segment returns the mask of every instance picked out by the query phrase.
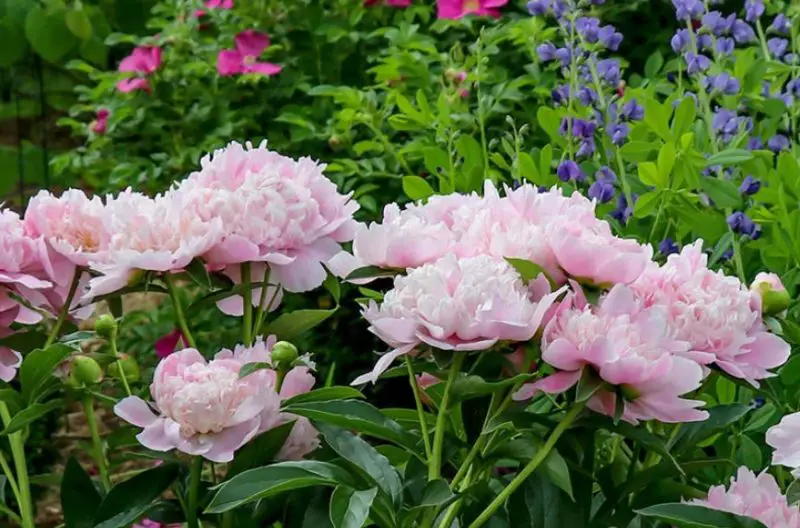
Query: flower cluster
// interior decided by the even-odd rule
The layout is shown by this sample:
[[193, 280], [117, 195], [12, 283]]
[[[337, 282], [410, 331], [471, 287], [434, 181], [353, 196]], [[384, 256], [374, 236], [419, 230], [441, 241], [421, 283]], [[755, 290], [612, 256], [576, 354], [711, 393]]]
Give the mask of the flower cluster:
[[277, 458], [282, 460], [299, 459], [318, 447], [317, 431], [311, 426], [307, 419], [280, 413], [281, 400], [310, 391], [316, 381], [307, 367], [293, 367], [279, 387], [275, 370], [264, 368], [240, 378], [240, 370], [244, 365], [259, 362], [271, 363], [271, 351], [276, 338], [270, 337], [266, 342], [259, 340], [251, 347], [238, 346], [234, 351], [222, 350], [208, 363], [199, 352], [190, 348], [175, 352], [159, 363], [151, 387], [152, 405], [136, 396], [129, 396], [114, 406], [115, 413], [128, 422], [144, 430], [136, 437], [144, 447], [157, 451], [177, 450], [192, 455], [198, 455], [215, 462], [231, 462], [235, 452], [254, 437], [290, 421], [296, 422]]

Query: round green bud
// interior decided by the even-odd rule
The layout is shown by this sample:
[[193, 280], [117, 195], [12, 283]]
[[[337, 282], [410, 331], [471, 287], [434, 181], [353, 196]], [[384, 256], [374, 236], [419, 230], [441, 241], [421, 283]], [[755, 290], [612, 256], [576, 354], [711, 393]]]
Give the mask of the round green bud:
[[788, 309], [791, 299], [787, 291], [783, 290], [769, 290], [767, 291], [762, 291], [762, 312], [766, 315], [778, 316]]
[[93, 385], [101, 382], [103, 378], [103, 371], [99, 364], [93, 358], [86, 356], [77, 356], [72, 359], [70, 367], [71, 377], [78, 383], [82, 385]]
[[64, 378], [63, 377], [65, 385], [69, 387], [74, 389], [78, 389], [84, 385], [77, 379], [72, 372], [69, 375]]
[[274, 363], [280, 366], [291, 366], [298, 357], [298, 350], [293, 344], [285, 341], [278, 341], [273, 347], [271, 353], [271, 357]]
[[108, 314], [100, 315], [95, 322], [94, 328], [97, 334], [102, 337], [111, 337], [117, 328], [117, 324], [116, 320], [113, 316]]
[[127, 381], [131, 383], [138, 381], [141, 376], [139, 366], [135, 359], [125, 354], [119, 354], [119, 361], [115, 361], [110, 364], [108, 368], [108, 373], [116, 379], [121, 379], [119, 365], [121, 365]]

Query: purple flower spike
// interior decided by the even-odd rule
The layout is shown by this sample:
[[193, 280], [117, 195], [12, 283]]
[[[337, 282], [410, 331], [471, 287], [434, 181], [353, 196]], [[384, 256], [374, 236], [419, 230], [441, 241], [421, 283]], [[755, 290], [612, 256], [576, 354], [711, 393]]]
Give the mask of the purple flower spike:
[[600, 203], [606, 203], [612, 200], [615, 195], [615, 188], [610, 182], [603, 180], [596, 180], [590, 187], [588, 193], [588, 197], [595, 199]]
[[586, 178], [578, 164], [571, 160], [566, 160], [558, 166], [556, 173], [559, 179], [565, 182], [570, 181], [581, 181]]
[[658, 245], [658, 251], [664, 256], [675, 254], [679, 252], [679, 248], [677, 244], [670, 238], [666, 238]]

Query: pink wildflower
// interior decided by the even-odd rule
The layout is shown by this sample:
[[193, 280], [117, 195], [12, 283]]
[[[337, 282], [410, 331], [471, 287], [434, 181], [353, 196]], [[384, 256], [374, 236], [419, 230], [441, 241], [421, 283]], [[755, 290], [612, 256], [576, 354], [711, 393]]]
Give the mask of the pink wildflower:
[[107, 109], [101, 108], [96, 113], [96, 119], [92, 123], [90, 127], [93, 132], [98, 135], [104, 135], [107, 131], [109, 112]]
[[670, 327], [674, 330], [676, 338], [689, 343], [692, 349], [687, 356], [703, 364], [714, 363], [729, 374], [758, 386], [758, 380], [773, 376], [769, 370], [783, 364], [789, 357], [790, 347], [783, 339], [770, 333], [762, 321], [760, 302], [737, 278], [724, 275], [721, 271], [715, 272], [707, 268], [707, 257], [702, 251], [702, 240], [685, 247], [680, 254], [670, 255], [666, 263], [660, 267], [653, 263], [632, 286], [637, 295], [643, 299], [646, 306], [660, 306], [666, 313]]
[[378, 305], [373, 301], [364, 309], [363, 315], [370, 323], [370, 330], [394, 349], [379, 359], [372, 372], [358, 377], [352, 384], [374, 383], [396, 358], [409, 353], [422, 343], [442, 350], [468, 351], [488, 349], [500, 340], [527, 341], [535, 334], [546, 312], [562, 291], [548, 294], [538, 302], [534, 302], [519, 275], [507, 262], [486, 256], [458, 259], [451, 254], [435, 262], [412, 270], [408, 275], [395, 277], [394, 288], [385, 295], [382, 305]]
[[176, 348], [180, 342], [183, 342], [184, 347], [189, 345], [186, 339], [180, 329], [176, 329], [157, 340], [154, 346], [157, 357], [163, 359], [175, 352]]
[[509, 0], [437, 0], [438, 10], [437, 18], [450, 19], [458, 19], [471, 14], [481, 16], [485, 16], [500, 17], [499, 8], [507, 4]]
[[142, 46], [134, 48], [130, 55], [122, 60], [119, 65], [118, 71], [123, 72], [132, 72], [137, 76], [124, 79], [117, 83], [118, 90], [125, 93], [140, 90], [150, 90], [150, 86], [147, 78], [161, 66], [162, 58], [162, 52], [161, 48], [153, 46]]
[[223, 76], [252, 73], [268, 76], [275, 75], [281, 71], [282, 66], [266, 62], [258, 62], [257, 59], [270, 44], [268, 35], [252, 30], [247, 30], [238, 34], [235, 38], [235, 49], [223, 50], [219, 52], [217, 64], [218, 73]]
[[795, 413], [785, 416], [781, 419], [780, 423], [770, 428], [766, 434], [766, 443], [775, 449], [772, 460], [772, 465], [781, 465], [789, 467], [793, 469], [792, 473], [796, 478], [800, 478], [800, 413]]
[[731, 483], [727, 491], [723, 485], [712, 487], [709, 491], [707, 499], [703, 500], [694, 499], [690, 503], [747, 517], [760, 521], [768, 528], [794, 528], [800, 526], [800, 509], [796, 506], [789, 505], [787, 499], [781, 492], [780, 488], [772, 475], [765, 472], [757, 475], [745, 467], [740, 467], [735, 478], [731, 478]]

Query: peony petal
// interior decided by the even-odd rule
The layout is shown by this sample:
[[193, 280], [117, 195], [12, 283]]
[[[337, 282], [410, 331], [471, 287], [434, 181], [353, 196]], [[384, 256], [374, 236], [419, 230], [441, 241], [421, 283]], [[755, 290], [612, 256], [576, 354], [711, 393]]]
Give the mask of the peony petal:
[[413, 344], [400, 347], [382, 355], [378, 360], [371, 372], [360, 376], [353, 381], [350, 385], [360, 385], [371, 382], [372, 384], [376, 383], [381, 374], [388, 369], [389, 365], [397, 358], [407, 354], [413, 350], [416, 345]]
[[137, 427], [146, 428], [154, 424], [159, 419], [144, 400], [136, 396], [130, 396], [125, 398], [115, 405], [114, 412], [119, 417]]

